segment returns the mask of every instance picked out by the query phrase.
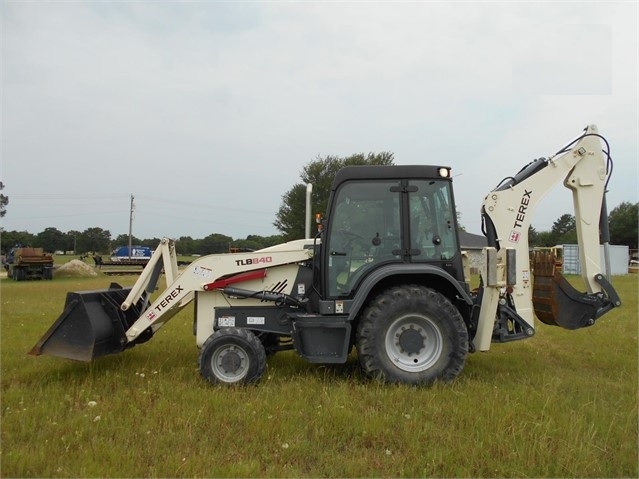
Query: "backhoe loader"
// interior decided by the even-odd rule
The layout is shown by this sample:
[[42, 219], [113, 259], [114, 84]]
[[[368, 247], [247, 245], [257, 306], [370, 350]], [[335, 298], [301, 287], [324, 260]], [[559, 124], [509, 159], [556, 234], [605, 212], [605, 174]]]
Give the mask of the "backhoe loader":
[[[485, 198], [481, 210], [483, 231], [487, 239], [479, 288], [472, 290], [460, 245], [450, 166], [353, 166], [339, 170], [332, 184], [327, 210], [316, 235], [256, 251], [203, 256], [178, 272], [175, 241], [163, 238], [136, 283], [128, 289], [113, 283], [108, 290], [69, 292], [63, 312], [30, 352], [84, 361], [123, 351], [148, 340], [177, 313], [193, 302], [194, 326], [201, 376], [213, 383], [232, 384], [257, 382], [266, 370], [268, 355], [290, 348], [311, 363], [345, 363], [354, 347], [363, 370], [368, 376], [390, 383], [423, 384], [451, 380], [461, 372], [469, 352], [490, 350], [491, 343], [527, 339], [535, 334], [535, 316], [544, 323], [570, 329], [588, 327], [608, 311], [621, 305], [618, 295], [600, 268], [600, 228], [605, 239], [607, 228], [605, 193], [612, 166], [608, 143], [592, 124], [577, 138], [548, 158], [538, 158], [498, 184]], [[547, 254], [529, 255], [528, 232], [533, 213], [542, 197], [560, 181], [573, 193], [584, 292], [577, 291], [561, 275], [556, 258]], [[155, 295], [162, 274], [167, 288]]]

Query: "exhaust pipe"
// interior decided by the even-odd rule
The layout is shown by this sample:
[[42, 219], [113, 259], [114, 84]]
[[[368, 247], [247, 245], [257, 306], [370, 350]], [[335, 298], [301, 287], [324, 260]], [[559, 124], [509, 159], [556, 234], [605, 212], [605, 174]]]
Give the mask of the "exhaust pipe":
[[313, 185], [309, 183], [306, 185], [305, 218], [305, 238], [307, 239], [311, 238], [311, 200], [312, 196]]

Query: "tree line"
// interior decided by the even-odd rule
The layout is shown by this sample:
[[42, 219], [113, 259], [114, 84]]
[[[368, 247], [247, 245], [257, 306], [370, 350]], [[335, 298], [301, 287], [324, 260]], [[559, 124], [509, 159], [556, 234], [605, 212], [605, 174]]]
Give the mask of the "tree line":
[[[118, 246], [127, 246], [129, 242], [129, 235], [121, 234], [114, 238], [109, 231], [98, 227], [89, 228], [81, 232], [77, 231], [63, 232], [53, 227], [49, 227], [36, 235], [25, 231], [3, 231], [0, 238], [2, 255], [17, 244], [25, 246], [40, 247], [49, 252], [59, 252], [65, 254], [79, 254], [94, 253], [108, 255]], [[176, 240], [176, 251], [182, 255], [203, 255], [229, 252], [233, 247], [242, 250], [255, 250], [281, 243], [283, 239], [281, 235], [268, 236], [250, 235], [243, 239], [235, 239], [224, 234], [214, 233], [200, 239], [195, 239], [189, 236], [183, 236]], [[134, 236], [130, 239], [133, 245], [147, 246], [153, 249], [160, 243], [161, 238], [139, 238]]]
[[[325, 212], [330, 194], [330, 188], [337, 171], [345, 166], [364, 165], [392, 165], [394, 158], [391, 152], [357, 154], [346, 157], [331, 156], [318, 157], [305, 165], [300, 175], [300, 181], [282, 195], [282, 202], [273, 223], [281, 234], [269, 236], [251, 235], [239, 240], [217, 232], [200, 239], [184, 236], [176, 239], [176, 248], [180, 255], [203, 255], [229, 252], [233, 248], [244, 250], [257, 250], [287, 241], [304, 237], [306, 184], [311, 183], [313, 187], [311, 202], [315, 212]], [[109, 231], [98, 227], [89, 228], [83, 231], [63, 232], [54, 227], [49, 227], [36, 235], [25, 231], [5, 231], [0, 229], [0, 250], [4, 254], [16, 244], [40, 247], [49, 252], [59, 251], [80, 254], [91, 252], [108, 255], [115, 247], [129, 244], [129, 236], [122, 234], [114, 238]], [[624, 202], [610, 211], [609, 218], [611, 244], [628, 245], [631, 250], [638, 249], [639, 203]], [[574, 215], [564, 214], [555, 221], [550, 231], [537, 231], [531, 226], [529, 230], [529, 246], [548, 247], [563, 244], [577, 244], [577, 239]], [[161, 238], [142, 238], [132, 237], [132, 244], [153, 247], [160, 243]], [[9, 199], [6, 195], [0, 195], [0, 217], [5, 215]], [[458, 223], [461, 214], [457, 212]], [[0, 191], [5, 187], [0, 183]]]
[[[40, 247], [49, 252], [59, 252], [77, 254], [91, 253], [108, 254], [117, 247], [130, 244], [128, 235], [121, 234], [113, 239], [109, 231], [97, 227], [89, 228], [83, 231], [70, 231], [65, 233], [53, 227], [49, 227], [36, 235], [25, 231], [2, 231], [0, 238], [2, 255], [16, 244]], [[268, 236], [250, 235], [245, 238], [235, 239], [224, 234], [214, 233], [200, 239], [195, 239], [189, 236], [182, 236], [176, 240], [176, 248], [180, 255], [204, 255], [230, 252], [234, 247], [243, 250], [256, 250], [278, 244], [291, 239], [285, 234]], [[624, 202], [611, 211], [609, 216], [611, 244], [628, 245], [631, 250], [638, 249], [639, 203], [632, 204]], [[529, 230], [529, 243], [531, 247], [548, 247], [560, 244], [577, 244], [577, 239], [574, 215], [564, 214], [554, 222], [551, 230], [538, 232], [531, 226]], [[160, 243], [161, 238], [140, 238], [132, 236], [132, 244], [148, 246], [153, 248]]]
[[[639, 216], [639, 203], [622, 202], [609, 213], [609, 222], [610, 244], [619, 245], [628, 245], [630, 250], [636, 250], [638, 246]], [[576, 219], [573, 215], [568, 214], [564, 214], [554, 222], [550, 231], [544, 231], [538, 232], [531, 226], [529, 229], [529, 246], [548, 247], [563, 244], [577, 244]], [[603, 242], [602, 237], [599, 242]]]

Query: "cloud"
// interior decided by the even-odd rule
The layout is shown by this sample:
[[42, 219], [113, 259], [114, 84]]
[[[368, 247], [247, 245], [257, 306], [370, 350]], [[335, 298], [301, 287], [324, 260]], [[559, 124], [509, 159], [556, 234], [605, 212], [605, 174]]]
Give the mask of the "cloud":
[[[77, 231], [100, 225], [115, 235], [128, 231], [129, 195], [136, 195], [135, 235], [140, 237], [225, 234], [235, 237], [276, 232], [272, 224], [283, 193], [298, 181], [302, 166], [317, 156], [392, 151], [399, 164], [430, 163], [452, 165], [463, 223], [473, 232], [479, 231], [479, 208], [484, 195], [503, 177], [513, 173], [533, 158], [551, 153], [577, 135], [587, 123], [597, 123], [618, 156], [608, 205], [637, 200], [637, 6], [625, 3], [490, 4], [404, 3], [48, 3], [5, 2], [3, 10], [3, 145], [1, 174], [11, 201], [3, 227], [37, 233], [48, 226]], [[562, 199], [542, 208], [532, 222], [540, 231], [572, 207]], [[39, 193], [57, 193], [67, 199], [39, 201]]]

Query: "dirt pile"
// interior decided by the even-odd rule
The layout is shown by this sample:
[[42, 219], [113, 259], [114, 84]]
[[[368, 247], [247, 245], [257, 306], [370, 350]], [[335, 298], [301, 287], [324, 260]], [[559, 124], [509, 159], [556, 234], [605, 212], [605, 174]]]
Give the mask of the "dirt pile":
[[97, 273], [94, 268], [80, 260], [74, 259], [69, 262], [62, 265], [55, 269], [55, 276], [77, 276], [86, 277], [97, 276]]

